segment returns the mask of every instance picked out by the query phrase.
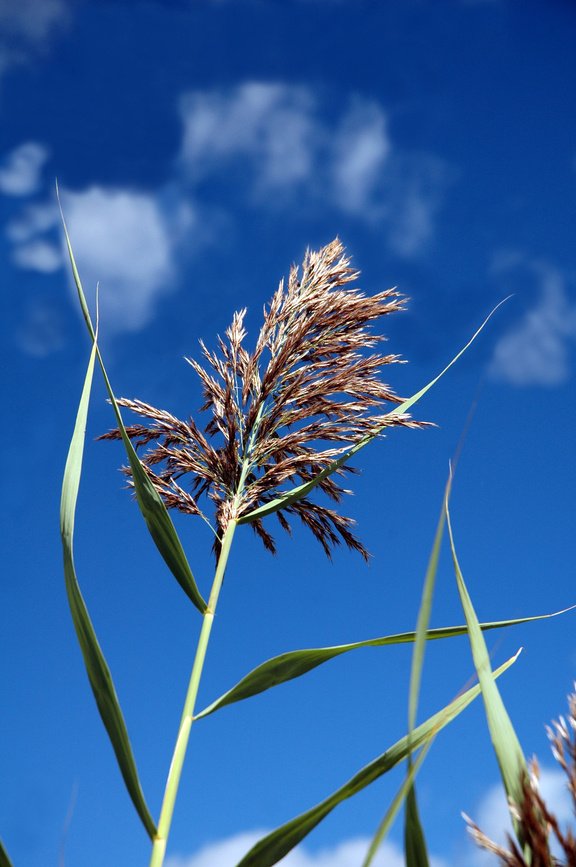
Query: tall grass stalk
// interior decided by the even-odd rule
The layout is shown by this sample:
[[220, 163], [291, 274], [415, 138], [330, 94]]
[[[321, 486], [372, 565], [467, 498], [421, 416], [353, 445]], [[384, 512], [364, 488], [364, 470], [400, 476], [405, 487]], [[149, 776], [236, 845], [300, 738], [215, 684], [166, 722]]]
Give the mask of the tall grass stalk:
[[203, 615], [203, 620], [177, 737], [166, 784], [158, 825], [157, 833], [154, 839], [150, 867], [161, 867], [164, 858], [183, 766], [193, 720], [196, 700], [217, 604], [223, 581], [236, 526], [236, 520], [231, 520], [227, 528], [223, 539], [207, 607]]

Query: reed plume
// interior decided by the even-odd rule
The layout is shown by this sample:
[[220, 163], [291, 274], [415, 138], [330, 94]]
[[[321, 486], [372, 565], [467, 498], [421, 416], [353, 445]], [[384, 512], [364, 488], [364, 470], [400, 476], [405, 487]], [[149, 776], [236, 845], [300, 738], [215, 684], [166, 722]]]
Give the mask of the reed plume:
[[[278, 496], [281, 485], [308, 482], [363, 436], [389, 426], [422, 427], [406, 415], [385, 415], [386, 404], [402, 402], [379, 377], [384, 366], [401, 361], [400, 356], [371, 351], [387, 338], [371, 329], [373, 322], [404, 307], [405, 299], [392, 289], [367, 297], [354, 284], [360, 273], [353, 269], [338, 238], [317, 252], [308, 251], [300, 268], [293, 265], [286, 285], [283, 280], [264, 311], [263, 323], [252, 353], [245, 348], [244, 308], [237, 312], [214, 352], [201, 343], [204, 366], [194, 359], [186, 358], [201, 380], [204, 400], [200, 409], [210, 415], [203, 431], [191, 417], [186, 422], [139, 400], [120, 399], [118, 403], [146, 419], [149, 425], [135, 424], [127, 428], [150, 478], [166, 506], [193, 515], [202, 515], [198, 500], [204, 495], [214, 503], [217, 540], [222, 538], [230, 519], [237, 520]], [[315, 536], [328, 556], [341, 541], [367, 558], [367, 550], [351, 530], [354, 520], [305, 496], [275, 512], [281, 527], [290, 533], [289, 517], [298, 517]], [[317, 487], [337, 505], [347, 491], [332, 475], [321, 480]], [[251, 524], [267, 549], [275, 553], [274, 538], [260, 519]], [[121, 433], [114, 429], [101, 438], [118, 439]], [[354, 470], [345, 465], [338, 470], [339, 477]]]

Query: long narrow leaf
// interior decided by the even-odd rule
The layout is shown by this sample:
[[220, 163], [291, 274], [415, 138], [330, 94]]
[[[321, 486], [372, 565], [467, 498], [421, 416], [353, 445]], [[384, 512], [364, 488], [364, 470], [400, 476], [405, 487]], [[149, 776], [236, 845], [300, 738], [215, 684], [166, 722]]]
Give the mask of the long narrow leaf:
[[[414, 782], [417, 774], [435, 738], [431, 737], [419, 754], [415, 762], [411, 763], [405, 780], [390, 805], [377, 830], [371, 843], [362, 867], [370, 867], [377, 852], [391, 827], [398, 812], [404, 801], [406, 802], [406, 810], [408, 811], [410, 798], [415, 798], [414, 789]], [[412, 848], [416, 842], [413, 834], [410, 838], [410, 848], [406, 847], [406, 858], [410, 852], [412, 857], [416, 854]], [[422, 844], [424, 848], [424, 854], [427, 858], [425, 842], [422, 836]]]
[[12, 863], [7, 853], [1, 840], [0, 841], [0, 867], [13, 867]]
[[[273, 831], [255, 845], [239, 863], [237, 867], [270, 867], [278, 862], [299, 843], [330, 813], [341, 803], [364, 789], [406, 758], [410, 749], [418, 749], [461, 713], [480, 694], [480, 686], [475, 686], [465, 692], [419, 726], [414, 730], [410, 746], [406, 735], [384, 753], [363, 768], [344, 785], [323, 801], [304, 813]], [[495, 674], [499, 675], [515, 662], [517, 654], [501, 666]]]
[[[445, 523], [445, 513], [442, 507], [440, 514], [425, 577], [417, 624], [410, 679], [408, 714], [408, 735], [410, 739], [416, 722], [428, 627], [430, 622], [438, 564]], [[413, 783], [407, 789], [405, 809], [404, 834], [406, 867], [430, 867], [424, 833], [418, 810], [416, 793]], [[407, 778], [413, 778], [411, 752], [408, 758]], [[379, 828], [374, 843], [378, 838], [378, 832], [381, 840], [383, 836]]]
[[[458, 589], [468, 628], [470, 642], [474, 663], [482, 692], [488, 726], [492, 742], [501, 773], [505, 790], [510, 801], [517, 805], [521, 805], [523, 782], [528, 773], [525, 758], [517, 736], [495, 681], [486, 644], [458, 561], [451, 524], [447, 498], [445, 502], [445, 509], [452, 556]], [[512, 810], [513, 824], [522, 845], [520, 830]]]
[[[138, 504], [153, 541], [168, 567], [186, 594], [201, 613], [205, 612], [207, 606], [197, 586], [180, 541], [170, 517], [162, 500], [149, 479], [126, 432], [118, 405], [109, 380], [99, 349], [95, 343], [99, 363], [130, 465]], [[87, 328], [93, 341], [95, 337], [94, 329], [73, 252], [64, 216], [60, 208], [67, 249], [82, 311]]]
[[[238, 524], [249, 523], [255, 520], [259, 520], [272, 513], [291, 504], [305, 496], [324, 479], [335, 472], [375, 438], [387, 426], [384, 424], [372, 433], [364, 437], [337, 459], [331, 463], [312, 479], [285, 492], [281, 493], [279, 497], [261, 506], [239, 519]], [[505, 298], [491, 311], [477, 330], [463, 348], [452, 359], [443, 370], [420, 390], [397, 406], [386, 415], [392, 416], [404, 414], [431, 389], [468, 349], [500, 306], [509, 299]]]
[[431, 739], [419, 756], [416, 764], [409, 763], [410, 772], [406, 779], [407, 789], [405, 808], [405, 818], [404, 835], [406, 867], [429, 867], [429, 856], [427, 846], [418, 808], [414, 781], [410, 785], [408, 780], [414, 780], [414, 770], [418, 770], [433, 742]]
[[[440, 553], [445, 524], [445, 511], [442, 507], [427, 567], [417, 622], [414, 646], [409, 692], [408, 725], [410, 730], [414, 728], [416, 720], [425, 650], [426, 642], [430, 635], [428, 630], [431, 614], [433, 597]], [[483, 629], [490, 628], [494, 624], [483, 624]]]
[[[268, 660], [255, 668], [233, 687], [196, 715], [196, 719], [206, 716], [225, 706], [251, 697], [276, 686], [301, 676], [330, 660], [350, 651], [368, 647], [377, 647], [415, 642], [416, 632], [406, 632], [348, 644], [328, 647], [298, 650], [284, 653]], [[501, 621], [488, 622], [481, 624], [481, 629], [486, 630], [503, 628], [557, 616], [565, 611], [548, 614]], [[436, 640], [460, 636], [467, 633], [467, 625], [436, 628], [427, 631], [426, 640]]]
[[83, 656], [91, 687], [103, 722], [108, 734], [127, 788], [134, 805], [150, 837], [154, 837], [156, 830], [142, 791], [126, 727], [109, 669], [100, 647], [78, 584], [74, 565], [73, 544], [75, 513], [81, 473], [87, 415], [97, 348], [95, 338], [91, 353], [63, 478], [60, 518], [66, 589], [74, 625]]

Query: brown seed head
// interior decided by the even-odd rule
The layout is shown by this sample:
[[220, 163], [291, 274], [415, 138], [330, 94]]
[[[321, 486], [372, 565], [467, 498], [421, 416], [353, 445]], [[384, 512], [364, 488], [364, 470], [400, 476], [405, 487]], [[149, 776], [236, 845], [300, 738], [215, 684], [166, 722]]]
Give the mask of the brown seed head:
[[[149, 425], [136, 424], [126, 429], [138, 449], [143, 449], [141, 459], [166, 506], [191, 514], [201, 514], [197, 499], [205, 494], [213, 503], [218, 537], [232, 517], [238, 518], [277, 497], [281, 487], [309, 481], [359, 439], [383, 426], [422, 427], [423, 423], [413, 421], [406, 415], [386, 415], [387, 404], [402, 402], [380, 378], [383, 366], [401, 361], [397, 355], [384, 355], [375, 350], [386, 337], [372, 331], [372, 324], [381, 317], [404, 308], [405, 300], [393, 289], [367, 297], [353, 284], [359, 275], [352, 267], [338, 238], [318, 252], [307, 252], [301, 268], [292, 267], [287, 284], [281, 282], [268, 307], [264, 307], [264, 321], [252, 353], [245, 348], [244, 310], [238, 311], [215, 352], [201, 343], [204, 365], [193, 359], [186, 359], [200, 378], [204, 399], [201, 408], [210, 417], [203, 432], [192, 419], [182, 421], [139, 400], [120, 399], [119, 403], [147, 420]], [[367, 551], [351, 531], [352, 520], [305, 497], [276, 512], [280, 525], [289, 532], [288, 515], [297, 516], [319, 541], [328, 555], [341, 540], [367, 558]], [[322, 480], [317, 487], [337, 504], [347, 492], [334, 478], [353, 470], [345, 465], [332, 476]], [[274, 538], [260, 520], [251, 524], [268, 550], [275, 551]], [[119, 439], [118, 429], [101, 438]], [[186, 489], [180, 484], [186, 476]]]

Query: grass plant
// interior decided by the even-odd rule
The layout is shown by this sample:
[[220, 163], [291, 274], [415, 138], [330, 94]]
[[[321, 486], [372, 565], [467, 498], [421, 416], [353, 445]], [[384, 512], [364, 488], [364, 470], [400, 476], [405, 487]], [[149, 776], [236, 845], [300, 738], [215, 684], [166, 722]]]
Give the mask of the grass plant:
[[[252, 350], [247, 348], [243, 309], [238, 312], [214, 351], [202, 344], [203, 363], [186, 359], [202, 383], [205, 425], [191, 417], [184, 421], [139, 399], [115, 398], [98, 344], [98, 322], [92, 322], [65, 223], [64, 232], [81, 308], [92, 346], [63, 480], [61, 519], [65, 580], [70, 609], [92, 690], [126, 786], [151, 845], [149, 867], [163, 867], [187, 748], [194, 724], [222, 708], [290, 681], [333, 659], [360, 648], [412, 643], [414, 649], [406, 734], [326, 798], [266, 836], [241, 860], [239, 867], [267, 867], [278, 862], [338, 806], [404, 761], [407, 776], [375, 833], [364, 863], [369, 866], [401, 805], [405, 804], [405, 848], [408, 867], [428, 867], [428, 853], [416, 801], [415, 778], [436, 736], [478, 696], [483, 695], [489, 727], [515, 817], [526, 795], [524, 757], [496, 686], [496, 679], [516, 661], [517, 654], [492, 672], [483, 633], [551, 615], [478, 623], [457, 559], [448, 508], [450, 478], [426, 575], [415, 630], [362, 640], [349, 644], [291, 651], [262, 663], [207, 707], [197, 711], [196, 702], [217, 606], [237, 530], [248, 524], [268, 551], [276, 551], [271, 521], [288, 533], [297, 518], [329, 555], [342, 543], [367, 558], [367, 551], [340, 507], [348, 491], [343, 482], [353, 474], [349, 461], [391, 427], [424, 428], [426, 423], [412, 419], [407, 412], [452, 366], [482, 330], [486, 321], [439, 375], [408, 399], [399, 398], [381, 377], [402, 359], [379, 350], [385, 337], [374, 328], [381, 319], [402, 309], [406, 302], [394, 289], [367, 296], [356, 285], [358, 276], [338, 239], [317, 252], [308, 252], [300, 268], [293, 267], [264, 310], [263, 323]], [[150, 533], [167, 566], [200, 617], [197, 645], [157, 822], [146, 802], [113, 680], [96, 635], [77, 580], [73, 554], [75, 509], [81, 477], [85, 431], [95, 366], [101, 369], [116, 423], [101, 439], [123, 441], [128, 463], [124, 470]], [[468, 634], [479, 681], [420, 724], [416, 718], [426, 642]], [[203, 520], [212, 528], [215, 565], [213, 582], [206, 601], [200, 590], [169, 515], [170, 508]], [[448, 526], [456, 576], [466, 623], [438, 629], [428, 628], [444, 526]], [[527, 839], [521, 819], [515, 825], [520, 851], [526, 852]], [[126, 427], [120, 411], [135, 413], [140, 419]], [[10, 864], [7, 854], [0, 849], [0, 866]]]

